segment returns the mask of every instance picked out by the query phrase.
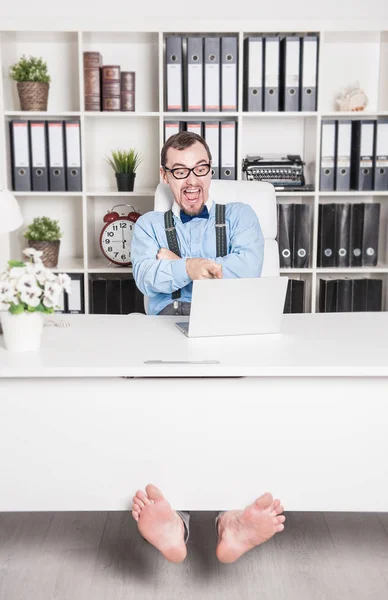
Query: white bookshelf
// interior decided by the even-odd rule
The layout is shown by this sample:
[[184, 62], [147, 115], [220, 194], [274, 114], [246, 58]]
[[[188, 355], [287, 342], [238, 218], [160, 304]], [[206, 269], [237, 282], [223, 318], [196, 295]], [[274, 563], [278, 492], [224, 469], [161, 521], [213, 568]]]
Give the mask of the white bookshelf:
[[[314, 313], [317, 309], [319, 276], [357, 277], [376, 276], [383, 278], [383, 309], [388, 311], [388, 192], [319, 192], [320, 133], [322, 118], [375, 118], [388, 115], [388, 24], [371, 21], [349, 26], [334, 23], [325, 30], [302, 21], [290, 29], [286, 21], [280, 21], [275, 29], [259, 22], [252, 30], [252, 21], [224, 24], [214, 33], [214, 24], [190, 22], [189, 17], [183, 29], [169, 30], [153, 25], [149, 31], [129, 30], [89, 30], [79, 31], [11, 29], [0, 31], [0, 63], [2, 67], [0, 86], [0, 183], [11, 189], [8, 122], [15, 118], [79, 118], [81, 125], [81, 152], [83, 164], [83, 193], [16, 193], [26, 224], [35, 216], [46, 215], [59, 220], [63, 233], [58, 271], [84, 274], [85, 310], [89, 310], [89, 274], [104, 273], [116, 274], [131, 273], [131, 268], [109, 267], [99, 248], [98, 239], [106, 212], [118, 203], [130, 204], [142, 213], [152, 210], [154, 191], [159, 181], [160, 150], [163, 145], [165, 119], [189, 120], [234, 119], [237, 124], [237, 156], [238, 178], [242, 179], [241, 163], [246, 154], [276, 152], [300, 154], [305, 162], [306, 182], [315, 184], [315, 191], [299, 192], [278, 191], [277, 202], [310, 204], [311, 210], [312, 261], [308, 269], [281, 269], [281, 274], [306, 280], [306, 310]], [[243, 46], [245, 37], [261, 33], [317, 33], [320, 37], [318, 96], [317, 112], [246, 112], [242, 110], [243, 88]], [[184, 36], [193, 34], [237, 35], [239, 43], [238, 111], [233, 112], [218, 112], [178, 113], [166, 112], [164, 104], [164, 37], [175, 33]], [[316, 266], [318, 219], [318, 204], [327, 202], [381, 202], [381, 212], [378, 267], [373, 268], [322, 269]], [[88, 112], [83, 110], [83, 51], [96, 50], [103, 55], [103, 64], [120, 64], [122, 69], [136, 71], [136, 112]], [[46, 60], [52, 78], [47, 112], [20, 112], [15, 82], [8, 79], [8, 69], [23, 53], [41, 56]], [[111, 150], [120, 147], [134, 147], [144, 155], [144, 161], [137, 173], [134, 193], [117, 192], [114, 174], [106, 160]], [[334, 100], [339, 90], [357, 79], [369, 98], [369, 104], [363, 113], [337, 112]], [[0, 243], [0, 253], [3, 263], [10, 257], [18, 257], [24, 245], [23, 227]]]

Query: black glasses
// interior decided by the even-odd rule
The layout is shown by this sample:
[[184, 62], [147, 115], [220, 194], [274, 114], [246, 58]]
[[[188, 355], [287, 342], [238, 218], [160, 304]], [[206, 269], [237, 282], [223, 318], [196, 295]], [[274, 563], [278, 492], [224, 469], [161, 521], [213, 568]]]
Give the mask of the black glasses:
[[164, 170], [171, 172], [175, 179], [186, 179], [192, 171], [197, 177], [202, 177], [207, 175], [211, 169], [211, 165], [209, 163], [205, 163], [195, 167], [191, 169], [190, 168], [182, 167], [171, 169], [164, 167]]

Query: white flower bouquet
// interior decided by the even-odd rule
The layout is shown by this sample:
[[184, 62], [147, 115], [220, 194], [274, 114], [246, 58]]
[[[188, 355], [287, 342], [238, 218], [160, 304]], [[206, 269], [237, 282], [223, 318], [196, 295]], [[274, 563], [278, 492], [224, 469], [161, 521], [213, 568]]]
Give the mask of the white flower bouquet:
[[71, 294], [71, 278], [65, 274], [55, 274], [44, 266], [40, 258], [43, 253], [32, 248], [27, 248], [23, 252], [29, 259], [28, 263], [12, 260], [8, 262], [8, 268], [0, 276], [0, 311], [9, 311], [13, 316], [26, 312], [38, 312], [51, 314], [59, 305], [60, 295], [65, 291]]

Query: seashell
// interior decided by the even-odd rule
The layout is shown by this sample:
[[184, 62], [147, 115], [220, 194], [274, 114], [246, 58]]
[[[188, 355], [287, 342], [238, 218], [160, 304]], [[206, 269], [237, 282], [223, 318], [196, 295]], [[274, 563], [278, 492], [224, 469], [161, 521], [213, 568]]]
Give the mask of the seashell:
[[358, 82], [356, 82], [341, 91], [340, 95], [336, 99], [336, 103], [339, 111], [363, 111], [368, 103], [368, 98], [364, 91], [360, 88]]

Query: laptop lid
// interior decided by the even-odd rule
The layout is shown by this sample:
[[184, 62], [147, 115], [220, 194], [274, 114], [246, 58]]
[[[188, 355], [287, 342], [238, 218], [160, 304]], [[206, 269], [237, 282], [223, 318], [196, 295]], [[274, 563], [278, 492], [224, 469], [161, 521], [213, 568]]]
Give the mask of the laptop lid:
[[197, 337], [275, 333], [280, 332], [287, 289], [288, 277], [274, 277], [239, 279], [218, 279], [195, 280], [193, 284], [192, 299], [188, 337]]

